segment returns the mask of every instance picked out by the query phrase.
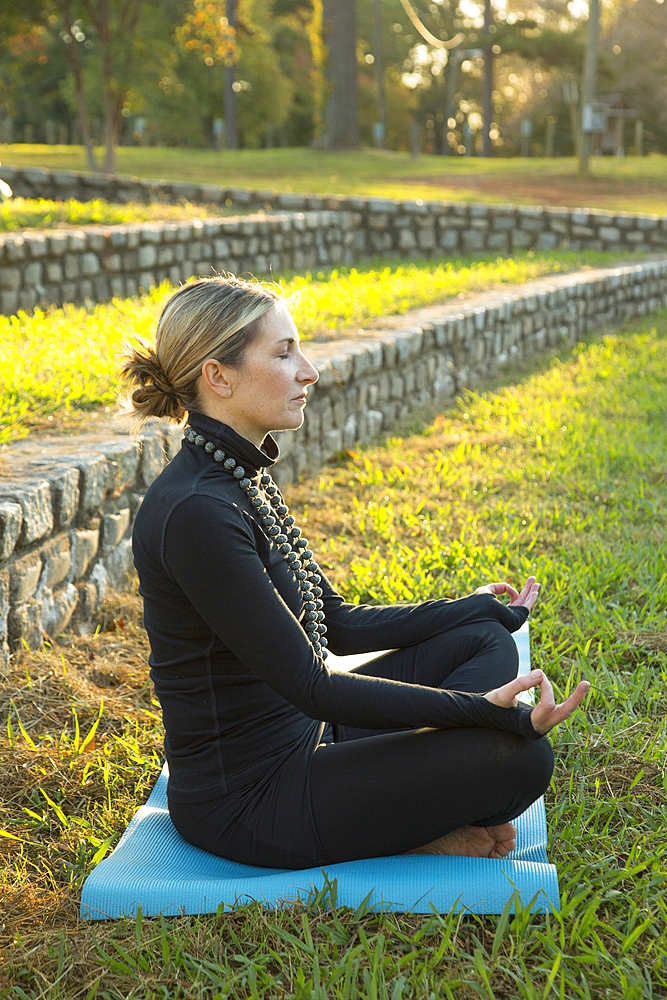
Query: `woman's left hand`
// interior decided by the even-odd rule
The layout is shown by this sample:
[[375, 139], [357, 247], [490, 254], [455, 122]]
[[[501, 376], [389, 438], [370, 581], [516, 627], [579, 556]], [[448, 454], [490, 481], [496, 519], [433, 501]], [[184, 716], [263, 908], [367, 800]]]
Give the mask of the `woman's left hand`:
[[552, 686], [541, 669], [534, 669], [529, 674], [521, 675], [504, 685], [486, 693], [483, 697], [495, 705], [502, 707], [513, 707], [517, 705], [517, 697], [520, 692], [528, 690], [539, 685], [540, 689], [540, 700], [531, 711], [531, 720], [533, 727], [538, 733], [545, 734], [559, 723], [570, 717], [590, 690], [590, 681], [580, 681], [570, 696], [561, 704], [556, 704]]
[[475, 594], [479, 594], [488, 593], [497, 596], [506, 593], [510, 595], [510, 602], [509, 606], [517, 605], [524, 606], [530, 611], [536, 603], [540, 588], [540, 585], [534, 576], [530, 576], [526, 581], [522, 590], [519, 592], [507, 582], [497, 582], [485, 585], [480, 587], [475, 590]]

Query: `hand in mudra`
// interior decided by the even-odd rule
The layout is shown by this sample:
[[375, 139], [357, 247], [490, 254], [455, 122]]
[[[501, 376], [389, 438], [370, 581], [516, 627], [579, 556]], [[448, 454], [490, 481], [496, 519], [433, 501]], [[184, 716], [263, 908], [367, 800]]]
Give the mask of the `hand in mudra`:
[[563, 703], [556, 705], [553, 688], [543, 671], [538, 669], [527, 674], [519, 676], [505, 685], [487, 692], [483, 697], [501, 707], [511, 707], [515, 705], [517, 696], [520, 692], [528, 690], [539, 685], [540, 689], [540, 700], [531, 712], [531, 721], [534, 729], [538, 732], [544, 734], [558, 724], [571, 716], [590, 689], [590, 681], [580, 681], [574, 691]]
[[519, 592], [507, 582], [497, 582], [478, 587], [475, 591], [475, 594], [489, 593], [497, 596], [506, 593], [510, 595], [510, 602], [509, 606], [518, 605], [524, 606], [530, 611], [535, 604], [539, 593], [540, 585], [534, 576], [530, 576], [526, 581], [522, 590]]

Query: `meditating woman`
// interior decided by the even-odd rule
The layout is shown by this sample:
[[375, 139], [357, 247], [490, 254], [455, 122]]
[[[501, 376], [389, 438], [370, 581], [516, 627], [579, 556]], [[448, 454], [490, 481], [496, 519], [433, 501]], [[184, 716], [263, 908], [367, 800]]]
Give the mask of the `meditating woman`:
[[[560, 707], [541, 670], [517, 679], [517, 651], [511, 634], [523, 624], [537, 597], [538, 585], [532, 576], [520, 594], [506, 583], [491, 583], [460, 600], [362, 607], [347, 603], [330, 585], [270, 475], [279, 453], [270, 431], [298, 428], [317, 371], [304, 355], [289, 307], [275, 288], [227, 277], [196, 280], [181, 287], [168, 301], [158, 323], [155, 346], [130, 349], [123, 372], [134, 384], [127, 403], [135, 417], [188, 418], [182, 448], [149, 489], [136, 518], [133, 545], [151, 650], [151, 673], [163, 712], [170, 815], [177, 830], [190, 842], [222, 857], [257, 866], [299, 869], [355, 859], [417, 851], [503, 857], [516, 845], [513, 820], [545, 791], [552, 773], [553, 753], [543, 734], [574, 711], [589, 687], [584, 681]], [[327, 670], [326, 653], [350, 654], [393, 649], [350, 672]], [[540, 685], [541, 701], [533, 708], [515, 702], [519, 692]]]

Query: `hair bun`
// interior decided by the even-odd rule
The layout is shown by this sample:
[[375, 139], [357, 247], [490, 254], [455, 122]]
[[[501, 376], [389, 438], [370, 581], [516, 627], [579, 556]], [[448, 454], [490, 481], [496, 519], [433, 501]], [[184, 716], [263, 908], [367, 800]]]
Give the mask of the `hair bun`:
[[146, 342], [139, 348], [129, 344], [124, 345], [124, 354], [121, 375], [137, 385], [125, 400], [124, 410], [142, 422], [149, 417], [165, 418], [181, 422], [186, 413], [153, 347]]

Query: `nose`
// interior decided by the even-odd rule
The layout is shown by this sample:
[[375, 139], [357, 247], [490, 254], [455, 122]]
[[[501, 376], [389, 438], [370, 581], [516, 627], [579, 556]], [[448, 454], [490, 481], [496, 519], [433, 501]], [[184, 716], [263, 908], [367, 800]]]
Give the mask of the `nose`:
[[317, 369], [305, 356], [302, 351], [300, 352], [301, 360], [297, 379], [305, 384], [314, 384], [319, 378], [319, 373]]

